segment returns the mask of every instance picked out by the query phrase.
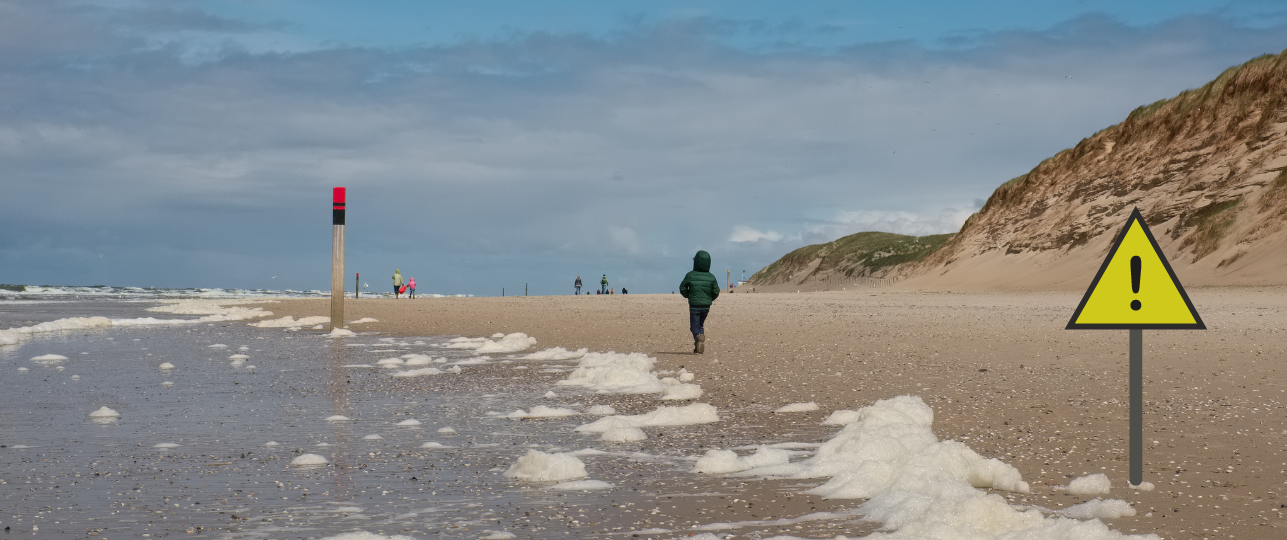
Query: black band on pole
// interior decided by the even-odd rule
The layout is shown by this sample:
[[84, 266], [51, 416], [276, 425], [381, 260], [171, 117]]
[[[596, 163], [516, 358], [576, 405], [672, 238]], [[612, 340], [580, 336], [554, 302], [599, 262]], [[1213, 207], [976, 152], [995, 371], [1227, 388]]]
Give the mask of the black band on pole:
[[345, 225], [345, 210], [343, 205], [337, 205], [333, 210], [333, 225]]

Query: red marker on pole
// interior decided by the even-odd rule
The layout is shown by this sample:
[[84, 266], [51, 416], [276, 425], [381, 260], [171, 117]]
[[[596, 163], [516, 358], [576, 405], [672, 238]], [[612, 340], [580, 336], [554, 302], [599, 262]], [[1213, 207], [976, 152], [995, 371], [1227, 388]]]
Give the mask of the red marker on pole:
[[344, 324], [343, 306], [344, 296], [343, 292], [344, 276], [344, 240], [346, 197], [346, 187], [334, 187], [333, 192], [333, 247], [332, 270], [331, 299], [331, 329], [343, 328]]

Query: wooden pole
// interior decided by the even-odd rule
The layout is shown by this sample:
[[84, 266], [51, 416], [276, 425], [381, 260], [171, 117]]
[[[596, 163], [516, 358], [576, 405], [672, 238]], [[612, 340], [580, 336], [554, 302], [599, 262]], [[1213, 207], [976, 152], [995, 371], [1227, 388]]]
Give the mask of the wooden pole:
[[343, 308], [344, 296], [343, 290], [344, 278], [344, 244], [345, 222], [346, 188], [336, 186], [333, 190], [333, 246], [332, 269], [331, 298], [331, 329], [338, 329], [344, 326], [344, 312]]
[[360, 273], [355, 273], [355, 299], [359, 298], [360, 292]]

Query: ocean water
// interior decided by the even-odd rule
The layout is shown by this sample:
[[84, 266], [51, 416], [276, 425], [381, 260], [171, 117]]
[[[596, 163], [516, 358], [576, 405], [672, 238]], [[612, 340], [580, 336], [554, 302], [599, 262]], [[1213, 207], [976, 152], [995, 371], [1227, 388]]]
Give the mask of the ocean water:
[[[573, 429], [600, 416], [589, 415], [520, 420], [500, 416], [539, 406], [585, 411], [595, 405], [610, 405], [623, 415], [649, 411], [662, 404], [652, 395], [605, 395], [557, 385], [577, 361], [525, 361], [444, 347], [454, 335], [395, 340], [375, 333], [330, 340], [321, 331], [250, 327], [245, 320], [163, 325], [159, 324], [42, 333], [0, 350], [0, 530], [7, 526], [13, 537], [74, 538], [321, 538], [354, 531], [425, 538], [538, 537], [617, 537], [626, 531], [673, 529], [651, 510], [668, 502], [667, 512], [695, 500], [730, 498], [747, 481], [690, 474], [694, 459], [711, 440], [731, 445], [755, 442], [754, 427], [687, 426], [635, 443], [607, 443]], [[0, 300], [0, 328], [95, 314], [117, 320], [159, 316], [146, 310], [157, 302], [105, 298], [91, 299]], [[579, 452], [591, 479], [612, 487], [586, 491], [552, 489], [556, 482], [524, 482], [503, 475], [527, 451]], [[431, 366], [445, 371], [458, 363], [461, 372], [403, 378], [391, 374], [424, 366], [379, 367], [378, 361], [410, 354], [434, 357]], [[322, 455], [329, 463], [318, 467], [292, 466], [292, 459], [305, 454]], [[114, 420], [89, 417], [102, 406], [120, 413]], [[655, 533], [641, 537], [670, 538], [677, 534]], [[54, 354], [67, 360], [31, 360]], [[338, 414], [351, 420], [327, 421]]]
[[[94, 286], [69, 286], [0, 284], [0, 300], [102, 300], [153, 301], [160, 299], [260, 299], [283, 298], [328, 298], [331, 291], [315, 290], [301, 291], [286, 289], [166, 288], [98, 285]], [[364, 289], [360, 294], [364, 297], [395, 297], [391, 291]], [[473, 295], [457, 294], [441, 294], [421, 289], [416, 296], [431, 297], [465, 297]], [[345, 291], [350, 296], [353, 291]]]

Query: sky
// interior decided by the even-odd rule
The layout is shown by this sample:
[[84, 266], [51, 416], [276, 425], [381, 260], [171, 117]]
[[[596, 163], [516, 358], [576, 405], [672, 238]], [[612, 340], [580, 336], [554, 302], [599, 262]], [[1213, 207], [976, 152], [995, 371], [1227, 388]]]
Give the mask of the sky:
[[749, 275], [795, 248], [867, 230], [919, 235], [955, 232], [999, 185], [1144, 105], [1206, 83], [1230, 66], [1287, 49], [1287, 7], [1276, 1], [1019, 2], [495, 1], [472, 2], [295, 0], [0, 0], [0, 283], [329, 290], [332, 186], [349, 188], [346, 269], [376, 290], [388, 290], [394, 268], [417, 279], [420, 293], [495, 295], [528, 289], [531, 294], [568, 294], [578, 274], [590, 285], [601, 275], [636, 294], [675, 290], [697, 249], [709, 250], [718, 279]]

